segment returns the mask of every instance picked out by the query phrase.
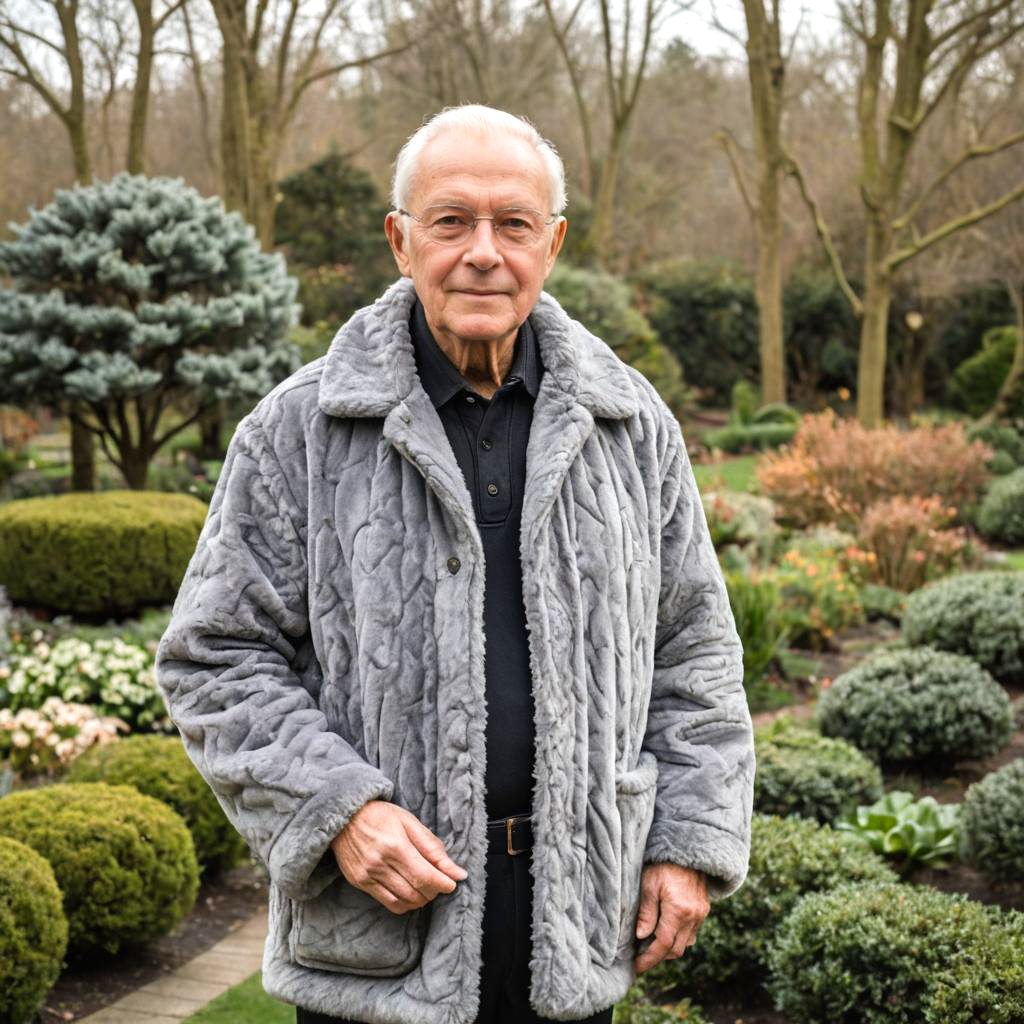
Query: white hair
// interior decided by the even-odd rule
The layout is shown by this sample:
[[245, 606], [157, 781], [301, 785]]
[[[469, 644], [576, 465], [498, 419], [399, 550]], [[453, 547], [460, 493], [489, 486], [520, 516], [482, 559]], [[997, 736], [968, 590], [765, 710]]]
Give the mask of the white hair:
[[458, 106], [447, 107], [427, 120], [404, 144], [397, 155], [390, 199], [396, 209], [405, 209], [421, 153], [428, 143], [445, 131], [458, 130], [479, 134], [502, 132], [520, 137], [535, 147], [541, 157], [549, 180], [551, 200], [551, 213], [560, 214], [566, 205], [566, 191], [564, 165], [553, 144], [543, 138], [531, 122], [524, 117], [480, 104], [467, 104]]

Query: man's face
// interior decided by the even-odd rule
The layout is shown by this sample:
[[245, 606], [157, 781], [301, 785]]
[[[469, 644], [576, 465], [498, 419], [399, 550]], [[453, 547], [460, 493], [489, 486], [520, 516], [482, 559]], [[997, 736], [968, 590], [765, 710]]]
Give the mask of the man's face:
[[[419, 222], [390, 213], [384, 226], [401, 274], [411, 277], [431, 328], [465, 343], [499, 340], [514, 334], [533, 308], [565, 237], [566, 221], [562, 219], [547, 227], [537, 245], [520, 247], [505, 244], [495, 232], [491, 220], [479, 220], [468, 240], [455, 245], [433, 241]], [[431, 141], [423, 150], [407, 202], [409, 211], [419, 217], [427, 207], [450, 204], [466, 207], [482, 218], [511, 207], [536, 209], [547, 217], [551, 214], [549, 182], [539, 152], [525, 140], [505, 133], [485, 136], [449, 130]]]

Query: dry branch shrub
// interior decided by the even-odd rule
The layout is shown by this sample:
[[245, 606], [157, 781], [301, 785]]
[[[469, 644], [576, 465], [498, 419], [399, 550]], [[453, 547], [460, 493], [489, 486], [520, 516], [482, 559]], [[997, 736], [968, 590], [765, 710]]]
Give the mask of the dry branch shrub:
[[838, 419], [830, 408], [819, 414], [805, 416], [791, 444], [777, 453], [767, 453], [758, 460], [757, 473], [762, 492], [776, 501], [779, 515], [785, 523], [801, 528], [820, 523], [833, 523], [840, 528], [856, 532], [867, 509], [879, 500], [912, 496], [939, 498], [943, 506], [956, 509], [958, 517], [966, 507], [975, 504], [991, 475], [985, 466], [993, 451], [980, 441], [968, 442], [962, 424], [956, 423], [904, 431], [892, 426], [867, 430], [854, 419]]

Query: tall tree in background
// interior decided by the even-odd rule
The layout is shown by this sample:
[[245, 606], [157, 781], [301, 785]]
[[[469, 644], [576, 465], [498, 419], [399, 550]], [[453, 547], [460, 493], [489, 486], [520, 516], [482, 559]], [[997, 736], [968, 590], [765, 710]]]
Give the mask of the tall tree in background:
[[[936, 211], [932, 201], [955, 174], [974, 161], [1004, 151], [1024, 141], [1024, 130], [1016, 129], [990, 142], [975, 139], [951, 157], [929, 181], [919, 184], [912, 174], [916, 149], [937, 111], [956, 100], [971, 76], [989, 70], [987, 64], [1024, 29], [1024, 2], [1017, 0], [909, 0], [895, 5], [891, 0], [860, 0], [839, 3], [843, 23], [857, 42], [860, 53], [857, 105], [860, 149], [860, 191], [865, 225], [862, 296], [853, 291], [821, 211], [813, 198], [801, 168], [794, 162], [789, 165], [811, 210], [817, 230], [845, 295], [861, 321], [858, 374], [857, 414], [863, 426], [874, 427], [882, 423], [888, 320], [895, 276], [906, 263], [948, 237], [995, 214], [1024, 195], [1023, 180], [990, 201], [961, 210], [922, 230], [921, 225]], [[885, 71], [893, 69], [890, 82]]]
[[718, 137], [729, 159], [739, 189], [755, 229], [757, 252], [755, 283], [758, 311], [762, 403], [784, 402], [786, 398], [785, 363], [783, 340], [783, 302], [781, 189], [788, 161], [782, 138], [782, 130], [786, 77], [786, 59], [783, 52], [780, 12], [781, 0], [772, 0], [767, 8], [763, 0], [744, 0], [744, 12], [747, 30], [746, 40], [741, 40], [746, 51], [756, 160], [756, 183], [749, 187], [734, 138], [723, 128]]
[[401, 41], [365, 56], [339, 58], [339, 48], [354, 34], [345, 0], [323, 0], [316, 14], [310, 19], [308, 0], [290, 0], [281, 6], [284, 22], [277, 23], [269, 0], [211, 0], [222, 40], [222, 90], [220, 156], [224, 200], [229, 209], [238, 209], [255, 228], [262, 245], [268, 248], [273, 244], [273, 223], [279, 153], [305, 92], [316, 82], [359, 68], [406, 50], [414, 41]]
[[[606, 266], [609, 260], [614, 223], [616, 190], [627, 151], [629, 132], [648, 69], [654, 37], [668, 8], [668, 0], [623, 0], [614, 6], [607, 0], [597, 0], [595, 5], [587, 6], [587, 0], [577, 0], [567, 16], [557, 12], [551, 0], [543, 0], [544, 8], [570, 80], [582, 135], [585, 167], [584, 187], [592, 204], [589, 228], [580, 252], [598, 267]], [[600, 138], [595, 130], [594, 97], [589, 95], [585, 80], [589, 63], [585, 53], [591, 38], [588, 32], [580, 31], [584, 10], [597, 16], [598, 24], [597, 35], [607, 123], [606, 137]]]

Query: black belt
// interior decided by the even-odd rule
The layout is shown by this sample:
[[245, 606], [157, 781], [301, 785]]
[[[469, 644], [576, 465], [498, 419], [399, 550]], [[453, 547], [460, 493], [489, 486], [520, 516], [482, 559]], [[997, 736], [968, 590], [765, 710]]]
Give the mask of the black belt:
[[531, 815], [514, 815], [504, 818], [489, 820], [487, 824], [488, 846], [488, 854], [502, 853], [514, 855], [527, 851], [532, 847], [533, 839]]

